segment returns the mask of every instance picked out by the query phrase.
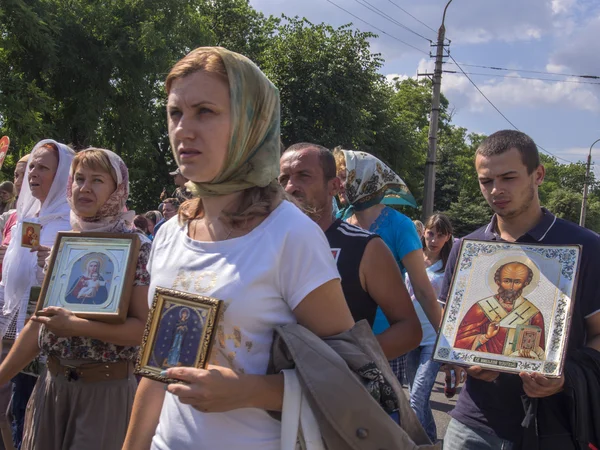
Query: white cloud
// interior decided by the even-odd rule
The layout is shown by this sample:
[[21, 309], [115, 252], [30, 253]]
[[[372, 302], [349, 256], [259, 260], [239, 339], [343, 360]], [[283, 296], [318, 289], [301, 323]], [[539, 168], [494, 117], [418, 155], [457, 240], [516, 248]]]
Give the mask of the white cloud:
[[[559, 107], [564, 110], [580, 110], [594, 112], [600, 112], [600, 90], [593, 91], [590, 86], [571, 83], [558, 83], [536, 80], [513, 78], [506, 78], [499, 82], [493, 79], [477, 84], [482, 92], [499, 108], [506, 108], [515, 107], [531, 109], [550, 107]], [[451, 99], [452, 90], [460, 89], [459, 93], [469, 95], [470, 100], [469, 107], [473, 110], [480, 110], [488, 106], [486, 100], [477, 92], [466, 94], [463, 83], [450, 86], [447, 95]], [[519, 76], [514, 73], [510, 76]]]
[[402, 81], [407, 79], [410, 78], [412, 78], [407, 75], [403, 74], [389, 74], [385, 76], [387, 82], [389, 83], [393, 83], [397, 81]]
[[600, 28], [600, 14], [590, 18], [575, 31], [569, 38], [561, 40], [561, 45], [554, 52], [550, 58], [550, 64], [564, 66], [569, 68], [569, 70], [579, 74], [600, 75], [600, 58], [597, 57], [600, 53], [600, 39], [598, 39], [598, 31]]
[[567, 73], [569, 70], [567, 66], [556, 64], [555, 64], [550, 63], [546, 65], [546, 69], [548, 72], [557, 73]]
[[[515, 107], [531, 109], [542, 108], [557, 106], [565, 110], [578, 110], [596, 113], [600, 112], [600, 88], [592, 85], [575, 83], [561, 83], [523, 78], [516, 72], [502, 73], [512, 78], [494, 78], [484, 79], [470, 76], [485, 95], [500, 109]], [[464, 75], [459, 72], [455, 73], [444, 73], [442, 79], [442, 92], [446, 95], [453, 106], [459, 109], [466, 108], [472, 111], [484, 111], [490, 107], [487, 102]], [[418, 66], [418, 73], [433, 72], [434, 64], [431, 60], [421, 59]], [[563, 68], [559, 66], [549, 66], [548, 70], [552, 69], [556, 71]], [[572, 77], [567, 77], [563, 80], [574, 81], [582, 81]]]
[[576, 3], [576, 0], [552, 0], [551, 5], [552, 3], [552, 10], [554, 14], [557, 14], [566, 13], [570, 11]]

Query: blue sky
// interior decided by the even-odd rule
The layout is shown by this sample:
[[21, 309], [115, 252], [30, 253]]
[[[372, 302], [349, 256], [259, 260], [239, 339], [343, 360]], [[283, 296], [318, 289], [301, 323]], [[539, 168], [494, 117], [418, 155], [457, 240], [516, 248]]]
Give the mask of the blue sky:
[[[452, 56], [460, 63], [571, 74], [600, 75], [600, 0], [453, 0], [446, 17], [446, 37], [452, 41], [450, 48]], [[467, 73], [490, 73], [486, 76], [472, 75], [472, 79], [493, 103], [521, 130], [532, 136], [537, 143], [553, 154], [568, 161], [585, 160], [590, 146], [600, 135], [600, 81], [513, 71], [496, 71], [462, 66]], [[313, 23], [325, 22], [335, 26], [350, 23], [362, 31], [373, 31], [381, 36], [372, 41], [372, 51], [381, 53], [386, 62], [382, 70], [383, 75], [413, 77], [418, 72], [432, 71], [433, 59], [373, 29], [325, 0], [249, 0], [256, 9], [266, 14], [305, 17]], [[442, 89], [454, 110], [453, 122], [471, 131], [488, 134], [510, 126], [486, 101], [462, 74], [443, 74]], [[439, 27], [446, 0], [365, 0], [370, 4], [411, 29], [435, 42], [437, 34], [415, 20], [394, 5], [399, 6], [435, 30]], [[429, 53], [429, 42], [392, 23], [361, 5], [358, 0], [330, 0], [373, 25], [425, 52]], [[597, 84], [558, 83], [549, 81], [529, 80], [522, 77], [530, 77], [593, 82]], [[594, 152], [595, 160], [600, 161], [600, 142]], [[445, 70], [458, 70], [455, 66], [446, 63]], [[518, 78], [499, 78], [492, 75], [505, 75]]]

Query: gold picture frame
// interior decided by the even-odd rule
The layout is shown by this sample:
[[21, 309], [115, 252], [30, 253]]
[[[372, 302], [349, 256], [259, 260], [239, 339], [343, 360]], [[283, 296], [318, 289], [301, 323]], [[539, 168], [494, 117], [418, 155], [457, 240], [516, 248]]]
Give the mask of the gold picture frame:
[[448, 295], [444, 316], [433, 354], [433, 360], [437, 362], [469, 366], [478, 365], [484, 369], [510, 373], [537, 372], [549, 378], [556, 378], [562, 375], [573, 308], [575, 303], [581, 247], [577, 245], [554, 245], [471, 240], [464, 239], [461, 245]]
[[217, 299], [160, 287], [157, 287], [154, 296], [144, 333], [141, 348], [136, 362], [135, 373], [142, 376], [164, 383], [177, 383], [181, 381], [159, 375], [164, 370], [171, 367], [186, 367], [205, 368], [213, 345], [223, 302]]
[[49, 306], [56, 306], [66, 309], [83, 318], [111, 323], [124, 323], [126, 319], [132, 290], [141, 242], [139, 237], [134, 233], [59, 232], [52, 250], [50, 261], [35, 311], [35, 315], [47, 315], [40, 311]]

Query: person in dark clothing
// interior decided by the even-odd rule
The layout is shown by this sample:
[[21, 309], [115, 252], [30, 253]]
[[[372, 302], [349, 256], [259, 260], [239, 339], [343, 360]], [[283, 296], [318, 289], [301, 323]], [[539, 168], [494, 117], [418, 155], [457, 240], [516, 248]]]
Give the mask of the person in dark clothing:
[[302, 143], [293, 145], [284, 152], [280, 161], [280, 172], [279, 181], [288, 194], [309, 211], [324, 232], [328, 240], [342, 280], [342, 288], [349, 307], [355, 321], [366, 319], [372, 327], [378, 305], [382, 309], [391, 325], [389, 329], [377, 337], [386, 356], [391, 360], [417, 347], [422, 335], [420, 324], [398, 267], [391, 252], [380, 237], [367, 231], [334, 218], [332, 201], [342, 183], [336, 175], [335, 161], [329, 149], [313, 144]]
[[[578, 363], [574, 356], [582, 349], [600, 351], [600, 278], [596, 275], [600, 262], [600, 238], [596, 233], [556, 217], [540, 205], [538, 190], [544, 179], [546, 169], [541, 164], [536, 144], [530, 137], [518, 131], [505, 130], [494, 133], [481, 143], [475, 154], [475, 166], [482, 193], [495, 214], [489, 224], [470, 234], [465, 239], [563, 245], [578, 244], [582, 246], [581, 260], [567, 351], [567, 367]], [[444, 450], [468, 450], [525, 449], [561, 450], [578, 449], [576, 430], [570, 420], [571, 407], [567, 393], [573, 388], [573, 381], [563, 374], [560, 378], [547, 378], [538, 373], [506, 374], [473, 366], [466, 369], [468, 376], [455, 408], [444, 441]], [[448, 260], [439, 301], [446, 302], [460, 246], [455, 245]], [[446, 371], [462, 373], [462, 369], [455, 366], [445, 366]], [[522, 440], [533, 432], [535, 442]], [[524, 403], [536, 406], [529, 409], [527, 420]]]

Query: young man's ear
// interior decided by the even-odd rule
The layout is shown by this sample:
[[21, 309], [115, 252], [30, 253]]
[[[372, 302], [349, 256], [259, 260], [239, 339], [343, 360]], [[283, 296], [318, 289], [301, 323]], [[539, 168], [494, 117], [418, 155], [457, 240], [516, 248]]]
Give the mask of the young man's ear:
[[545, 176], [545, 168], [541, 163], [535, 170], [534, 172], [535, 176], [535, 182], [537, 186], [541, 185], [543, 183]]

